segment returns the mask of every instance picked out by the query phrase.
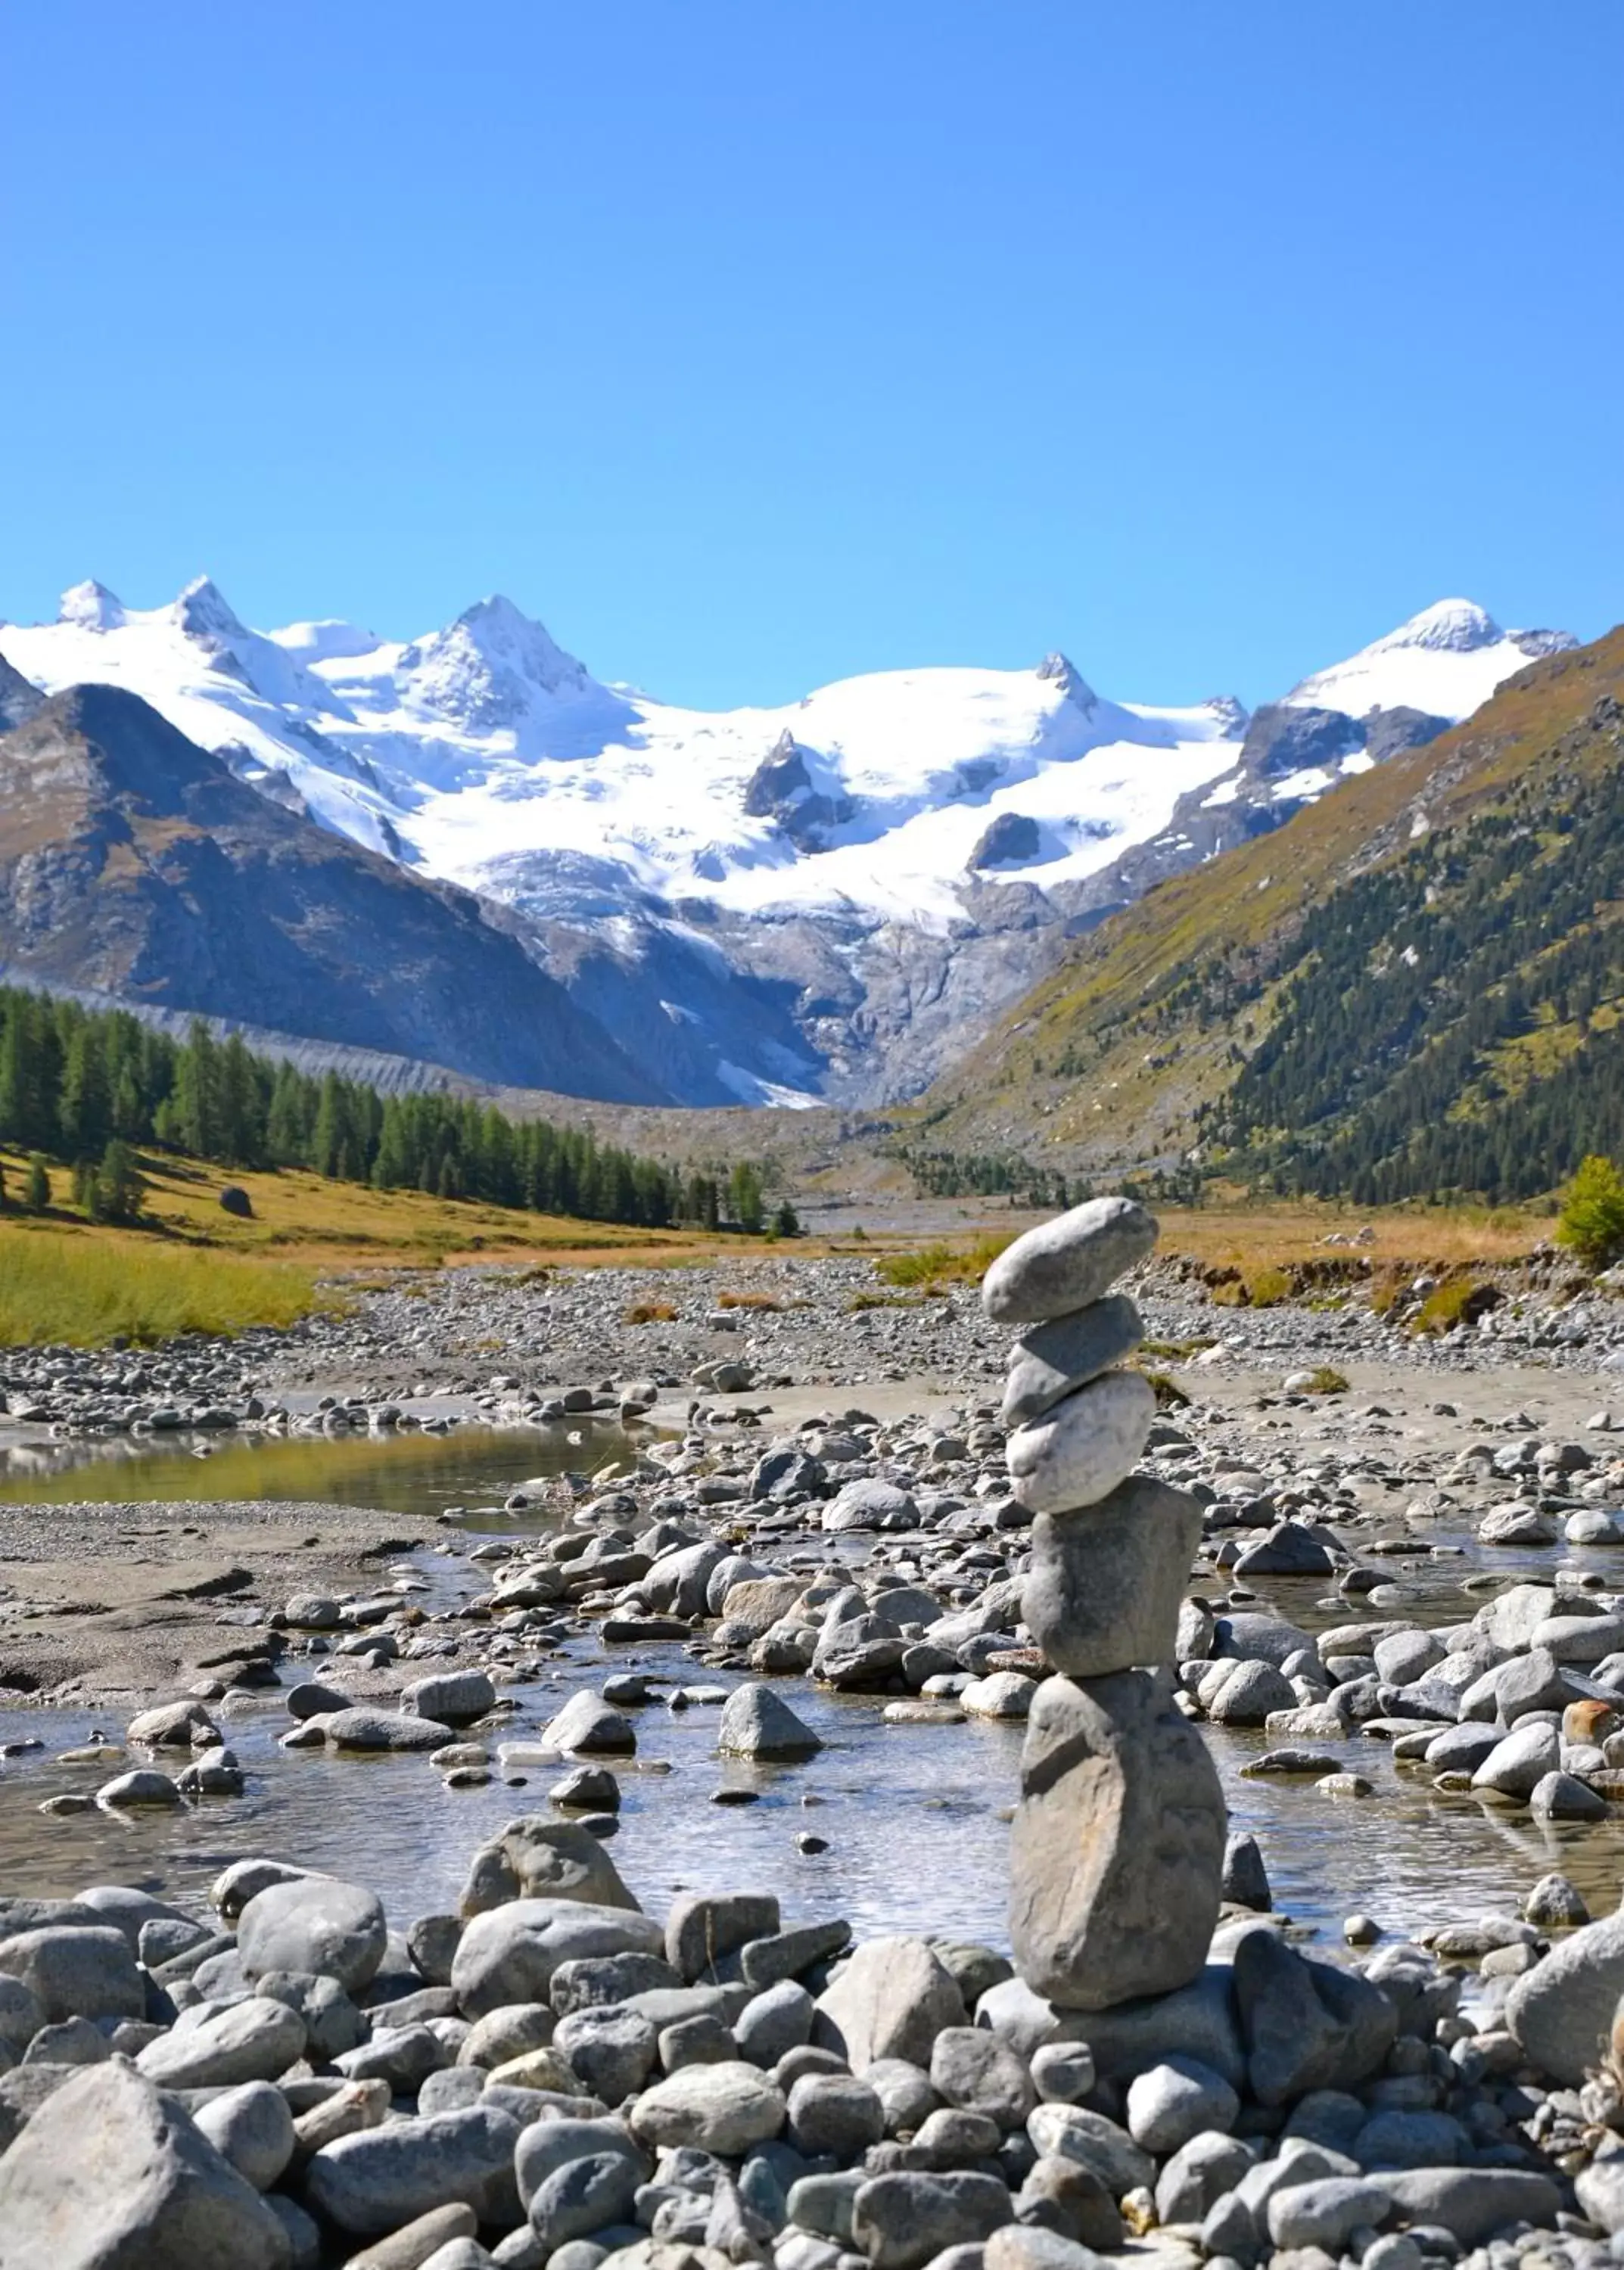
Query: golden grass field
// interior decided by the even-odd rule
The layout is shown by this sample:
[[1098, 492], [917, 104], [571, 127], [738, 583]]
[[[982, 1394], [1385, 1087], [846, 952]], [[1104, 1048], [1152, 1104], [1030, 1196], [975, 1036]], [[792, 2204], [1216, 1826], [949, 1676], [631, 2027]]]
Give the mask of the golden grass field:
[[[54, 1205], [46, 1215], [24, 1214], [13, 1204], [0, 1218], [0, 1346], [58, 1341], [94, 1346], [117, 1335], [148, 1343], [189, 1331], [227, 1332], [257, 1324], [284, 1324], [399, 1272], [493, 1261], [517, 1266], [681, 1267], [724, 1261], [745, 1280], [723, 1302], [766, 1307], [777, 1296], [749, 1284], [753, 1265], [838, 1254], [871, 1259], [878, 1283], [914, 1297], [977, 1278], [997, 1250], [1034, 1217], [1012, 1214], [1003, 1235], [990, 1235], [984, 1223], [923, 1243], [908, 1235], [904, 1206], [886, 1230], [784, 1243], [687, 1229], [643, 1230], [340, 1183], [301, 1171], [233, 1174], [192, 1162], [145, 1154], [147, 1191], [138, 1227], [94, 1227], [70, 1206], [68, 1170], [53, 1168]], [[1548, 1211], [1410, 1207], [1363, 1213], [1324, 1205], [1235, 1203], [1162, 1211], [1161, 1250], [1253, 1276], [1337, 1252], [1324, 1239], [1369, 1226], [1374, 1236], [1360, 1249], [1382, 1270], [1407, 1265], [1448, 1270], [1515, 1262], [1551, 1234]], [[240, 1220], [219, 1207], [219, 1191], [230, 1181], [248, 1191], [254, 1214]], [[9, 1194], [20, 1192], [26, 1161], [0, 1152]]]

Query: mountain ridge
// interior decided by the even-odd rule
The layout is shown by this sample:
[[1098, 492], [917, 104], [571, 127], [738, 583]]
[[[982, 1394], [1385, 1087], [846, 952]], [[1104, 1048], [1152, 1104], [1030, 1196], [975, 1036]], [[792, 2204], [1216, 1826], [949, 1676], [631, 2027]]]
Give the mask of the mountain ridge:
[[[1465, 830], [1533, 800], [1549, 835], [1569, 827], [1581, 787], [1624, 768], [1624, 627], [1583, 649], [1561, 649], [1531, 661], [1467, 722], [1342, 782], [1272, 834], [1237, 845], [1206, 865], [1165, 880], [1070, 947], [1067, 955], [924, 1100], [908, 1139], [956, 1154], [1012, 1153], [1084, 1173], [1145, 1165], [1175, 1171], [1193, 1150], [1211, 1165], [1212, 1139], [1237, 1133], [1225, 1106], [1286, 1012], [1288, 988], [1302, 988], [1340, 899], [1401, 870], [1407, 857], [1435, 842], [1439, 861], [1481, 857]], [[1366, 978], [1346, 974], [1345, 1084], [1357, 1086], [1367, 1020], [1353, 999]], [[1322, 988], [1296, 1013], [1298, 1057], [1316, 1054], [1305, 1021], [1328, 1028], [1339, 1013]], [[1417, 921], [1443, 887], [1423, 878]], [[1254, 1114], [1250, 1132], [1272, 1131]]]
[[[1063, 957], [1068, 938], [1159, 880], [1279, 822], [1345, 775], [1405, 745], [1404, 717], [1441, 731], [1551, 633], [1506, 633], [1472, 602], [1445, 602], [1250, 716], [1229, 696], [1183, 708], [1109, 700], [1057, 649], [1028, 672], [950, 668], [869, 673], [774, 708], [690, 712], [600, 681], [506, 598], [479, 600], [442, 630], [394, 642], [334, 619], [252, 631], [211, 582], [200, 577], [164, 608], [133, 610], [99, 583], [73, 587], [52, 626], [0, 625], [0, 655], [48, 690], [100, 677], [129, 686], [265, 797], [418, 873], [456, 883], [505, 907], [530, 950], [581, 1008], [634, 1050], [663, 1089], [684, 1104], [872, 1104], [920, 1093], [978, 1031]], [[1313, 689], [1339, 673], [1378, 714], [1329, 713], [1323, 762], [1287, 764], [1280, 755]], [[1257, 718], [1276, 720], [1264, 748]]]
[[19, 975], [434, 1063], [479, 1079], [649, 1104], [670, 1101], [529, 957], [493, 909], [456, 886], [423, 879], [264, 798], [128, 690], [89, 684], [51, 697], [0, 739], [0, 957]]

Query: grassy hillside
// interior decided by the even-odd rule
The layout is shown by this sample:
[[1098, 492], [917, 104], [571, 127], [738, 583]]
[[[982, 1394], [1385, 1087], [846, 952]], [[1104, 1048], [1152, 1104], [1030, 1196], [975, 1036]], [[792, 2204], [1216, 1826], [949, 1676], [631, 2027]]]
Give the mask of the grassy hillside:
[[[1582, 830], [1587, 855], [1610, 838], [1624, 717], [1624, 628], [1586, 648], [1531, 664], [1462, 727], [1342, 784], [1280, 829], [1161, 886], [1082, 941], [912, 1116], [906, 1139], [913, 1152], [1018, 1155], [1039, 1168], [1086, 1174], [1178, 1161], [1202, 1138], [1243, 1142], [1249, 1168], [1260, 1152], [1280, 1163], [1284, 1115], [1301, 1112], [1307, 1088], [1289, 1073], [1273, 1098], [1239, 1085], [1272, 1037], [1275, 1065], [1289, 1055], [1283, 1019], [1299, 1058], [1333, 1048], [1351, 1072], [1384, 1035], [1388, 1080], [1465, 1005], [1438, 992], [1453, 947], [1435, 924], [1430, 978], [1412, 987], [1413, 1016], [1400, 1034], [1375, 1005], [1387, 969], [1378, 951], [1356, 968], [1347, 954], [1314, 991], [1302, 981], [1326, 962], [1328, 904], [1376, 948], [1380, 891], [1391, 887], [1390, 915], [1425, 919], [1441, 879], [1471, 911], [1483, 986], [1531, 981], [1528, 1014], [1496, 1016], [1480, 1044], [1502, 1062], [1480, 1066], [1471, 1050], [1457, 1065], [1462, 1093], [1484, 1076], [1525, 1089], [1573, 1051], [1556, 1019], [1536, 1007], [1549, 990], [1539, 965], [1571, 931], [1611, 920], [1571, 889], [1549, 924], [1539, 921], [1545, 883], [1516, 886], [1537, 861], [1560, 871], [1559, 840]], [[1355, 1100], [1346, 1089], [1322, 1113], [1312, 1147], [1324, 1152]], [[1610, 1023], [1605, 955], [1581, 953], [1598, 986], [1591, 1022]], [[1439, 1109], [1436, 1088], [1422, 1081], [1412, 1095], [1392, 1090], [1392, 1113]], [[1346, 1188], [1355, 1161], [1345, 1152], [1304, 1188]], [[1489, 866], [1500, 875], [1500, 924], [1510, 949], [1497, 951]], [[1324, 1024], [1332, 997], [1342, 1005], [1334, 1042]], [[1403, 1176], [1375, 1186], [1376, 1195], [1404, 1195]]]

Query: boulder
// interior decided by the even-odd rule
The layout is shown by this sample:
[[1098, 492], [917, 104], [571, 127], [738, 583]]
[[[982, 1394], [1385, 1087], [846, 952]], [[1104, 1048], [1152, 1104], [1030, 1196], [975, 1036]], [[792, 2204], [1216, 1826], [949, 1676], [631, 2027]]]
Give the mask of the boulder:
[[723, 1753], [753, 1758], [785, 1759], [808, 1757], [822, 1748], [822, 1741], [773, 1688], [760, 1682], [749, 1682], [735, 1689], [723, 1710], [718, 1735], [718, 1747]]
[[1380, 1989], [1350, 1971], [1305, 1959], [1270, 1929], [1249, 1928], [1235, 1944], [1233, 1961], [1235, 1997], [1248, 2058], [1248, 2078], [1252, 2094], [1264, 2105], [1281, 2104], [1316, 2089], [1352, 2089], [1380, 2067], [1398, 2033], [1398, 2011]]
[[463, 2110], [401, 2120], [344, 2135], [315, 2152], [305, 2170], [306, 2197], [313, 2207], [351, 2236], [372, 2237], [397, 2230], [436, 2208], [460, 2202], [472, 2208], [481, 2221], [516, 2222], [518, 2204], [513, 2173], [515, 2151], [523, 2130], [519, 2119], [493, 2105], [481, 2103]]
[[307, 1726], [319, 1727], [328, 1747], [339, 1751], [371, 1752], [413, 1752], [436, 1749], [452, 1739], [453, 1730], [447, 1725], [421, 1717], [365, 1705], [354, 1705], [343, 1710], [313, 1716], [305, 1722]]
[[48, 1925], [0, 1940], [0, 1971], [19, 1980], [34, 1996], [46, 2022], [56, 2023], [73, 2017], [141, 2019], [145, 2015], [145, 1989], [126, 1936], [115, 1927]]
[[739, 2157], [753, 2146], [775, 2137], [784, 2125], [788, 2111], [785, 2096], [757, 2067], [741, 2060], [686, 2066], [643, 2092], [631, 2108], [629, 2124], [637, 2140], [654, 2148], [689, 2146], [725, 2157]]
[[928, 2069], [937, 2036], [945, 2028], [962, 2028], [968, 2020], [959, 1986], [926, 1941], [899, 1936], [876, 1939], [858, 1946], [836, 1979], [819, 1997], [813, 2041], [843, 2056], [853, 2073], [862, 2077], [876, 2061], [898, 2059]]
[[37, 2110], [3, 2161], [0, 2259], [13, 2266], [56, 2266], [56, 2270], [290, 2270], [293, 2251], [280, 2220], [179, 2108], [128, 2065], [115, 2061], [84, 2069], [55, 2091]]
[[547, 2001], [553, 1972], [568, 1961], [629, 1952], [659, 1955], [664, 1947], [662, 1926], [640, 1912], [556, 1897], [511, 1901], [471, 1919], [456, 1950], [451, 1970], [451, 1985], [463, 2015], [476, 2020], [505, 2005]]
[[1094, 1678], [1139, 1665], [1155, 1665], [1173, 1659], [1181, 1599], [1202, 1532], [1203, 1508], [1196, 1499], [1148, 1477], [1133, 1476], [1082, 1512], [1037, 1513], [1032, 1524], [1032, 1562], [1022, 1587], [1022, 1619], [1054, 1670], [1077, 1678]]
[[560, 1751], [582, 1754], [631, 1754], [636, 1748], [635, 1732], [630, 1720], [598, 1694], [583, 1689], [572, 1695], [543, 1731], [541, 1740], [545, 1745]]
[[1137, 1307], [1126, 1295], [1112, 1294], [1079, 1311], [1034, 1326], [1020, 1336], [1012, 1348], [1001, 1411], [1004, 1424], [1013, 1426], [1040, 1417], [1068, 1393], [1129, 1357], [1143, 1338], [1143, 1323]]
[[251, 1980], [271, 1970], [316, 1973], [336, 1978], [346, 1992], [354, 1993], [369, 1984], [382, 1964], [387, 1943], [387, 1927], [382, 1904], [371, 1890], [332, 1877], [308, 1876], [289, 1883], [269, 1886], [248, 1900], [239, 1918], [237, 1952], [244, 1974]]
[[455, 1727], [469, 1724], [490, 1712], [496, 1701], [495, 1688], [488, 1674], [482, 1670], [466, 1669], [431, 1674], [412, 1683], [401, 1697], [407, 1710], [424, 1718]]
[[274, 2081], [305, 2054], [307, 2029], [296, 2013], [281, 2001], [251, 1996], [189, 2026], [173, 2029], [148, 2044], [137, 2056], [137, 2068], [157, 2086], [167, 2088], [231, 2088], [245, 2082]]
[[879, 1479], [866, 1478], [848, 1482], [822, 1510], [821, 1526], [827, 1532], [898, 1530], [912, 1528], [917, 1522], [917, 1508], [913, 1496], [895, 1484]]
[[232, 2167], [259, 2192], [267, 2191], [278, 2181], [292, 2160], [296, 2142], [291, 2108], [284, 2093], [266, 2081], [255, 2081], [233, 2088], [213, 2097], [194, 2115], [198, 2127]]
[[475, 1853], [459, 1902], [459, 1913], [466, 1919], [512, 1900], [567, 1899], [605, 1908], [635, 1910], [637, 1904], [600, 1840], [579, 1822], [560, 1821], [541, 1814], [515, 1817]]
[[1516, 2222], [1552, 2229], [1562, 2200], [1553, 2179], [1532, 2170], [1491, 2168], [1438, 2168], [1397, 2171], [1381, 2176], [1380, 2183], [1401, 2216], [1414, 2225], [1445, 2229], [1465, 2248], [1479, 2245], [1496, 2231]]
[[1560, 2082], [1574, 2087], [1606, 2055], [1614, 2013], [1624, 1992], [1624, 1912], [1616, 1912], [1576, 1930], [1513, 1984], [1506, 2000], [1505, 2021], [1531, 2061]]
[[1064, 2008], [1092, 2010], [1184, 1987], [1200, 1974], [1219, 1914], [1227, 1814], [1217, 1773], [1198, 1735], [1175, 1705], [1171, 1677], [1164, 1672], [1127, 1671], [1085, 1682], [1058, 1677], [1044, 1681], [1033, 1704], [1022, 1756], [1021, 1790], [1012, 1836], [1012, 1940], [1020, 1976], [1040, 1994]]

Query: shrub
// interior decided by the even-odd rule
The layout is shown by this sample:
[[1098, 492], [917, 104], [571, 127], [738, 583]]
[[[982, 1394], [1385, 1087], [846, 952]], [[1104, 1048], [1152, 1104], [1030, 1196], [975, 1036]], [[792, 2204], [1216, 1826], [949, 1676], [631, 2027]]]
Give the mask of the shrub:
[[1246, 1292], [1250, 1305], [1255, 1308], [1268, 1308], [1278, 1304], [1289, 1297], [1293, 1289], [1290, 1276], [1279, 1267], [1267, 1266], [1253, 1272], [1246, 1280]]
[[1414, 1321], [1413, 1330], [1420, 1334], [1442, 1336], [1464, 1320], [1470, 1322], [1478, 1300], [1478, 1288], [1468, 1275], [1446, 1280], [1427, 1295]]
[[718, 1295], [718, 1307], [724, 1309], [739, 1309], [777, 1313], [781, 1310], [782, 1303], [771, 1294], [750, 1291], [743, 1292], [723, 1291]]
[[1564, 1192], [1555, 1233], [1558, 1242], [1574, 1250], [1591, 1268], [1603, 1268], [1624, 1254], [1624, 1176], [1611, 1159], [1594, 1154], [1584, 1158]]
[[1009, 1236], [989, 1235], [977, 1239], [968, 1249], [958, 1249], [938, 1243], [915, 1251], [890, 1255], [876, 1261], [875, 1268], [883, 1280], [893, 1286], [926, 1287], [954, 1282], [977, 1282], [992, 1263], [1013, 1240]]
[[628, 1325], [641, 1325], [654, 1323], [669, 1323], [676, 1321], [678, 1314], [676, 1308], [668, 1302], [648, 1301], [633, 1304], [625, 1311], [623, 1320]]
[[1142, 1373], [1153, 1391], [1159, 1408], [1166, 1409], [1189, 1406], [1191, 1398], [1167, 1372], [1160, 1370], [1146, 1370]]
[[1302, 1384], [1301, 1391], [1308, 1394], [1327, 1396], [1343, 1393], [1348, 1391], [1350, 1383], [1345, 1376], [1330, 1365], [1321, 1364], [1314, 1369]]

